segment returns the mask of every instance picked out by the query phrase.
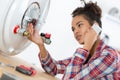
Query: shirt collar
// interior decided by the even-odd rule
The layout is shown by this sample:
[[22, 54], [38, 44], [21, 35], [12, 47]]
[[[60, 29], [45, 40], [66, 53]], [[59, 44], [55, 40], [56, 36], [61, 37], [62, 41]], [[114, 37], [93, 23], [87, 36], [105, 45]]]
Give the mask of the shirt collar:
[[101, 40], [100, 41], [100, 42], [96, 50], [99, 51], [103, 50], [103, 49], [106, 45], [104, 39], [103, 39]]

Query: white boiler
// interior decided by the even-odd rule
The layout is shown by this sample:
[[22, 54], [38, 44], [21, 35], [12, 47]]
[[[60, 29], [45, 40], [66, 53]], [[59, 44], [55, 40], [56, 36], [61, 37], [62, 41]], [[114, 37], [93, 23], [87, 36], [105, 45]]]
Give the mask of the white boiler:
[[26, 29], [28, 21], [32, 20], [36, 20], [36, 23], [35, 28], [39, 30], [41, 29], [43, 23], [44, 25], [45, 21], [45, 20], [47, 16], [50, 4], [50, 0], [0, 0], [0, 51], [4, 54], [9, 56], [18, 54], [30, 45], [31, 42], [28, 40], [26, 36], [23, 36], [23, 32], [27, 30]]

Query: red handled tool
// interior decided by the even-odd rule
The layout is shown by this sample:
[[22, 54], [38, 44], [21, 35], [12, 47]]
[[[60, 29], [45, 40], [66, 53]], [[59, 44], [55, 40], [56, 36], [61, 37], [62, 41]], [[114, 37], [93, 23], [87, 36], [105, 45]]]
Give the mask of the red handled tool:
[[19, 65], [21, 66], [16, 66], [16, 71], [17, 71], [24, 74], [31, 76], [35, 75], [37, 72], [34, 68], [25, 66], [23, 65]]

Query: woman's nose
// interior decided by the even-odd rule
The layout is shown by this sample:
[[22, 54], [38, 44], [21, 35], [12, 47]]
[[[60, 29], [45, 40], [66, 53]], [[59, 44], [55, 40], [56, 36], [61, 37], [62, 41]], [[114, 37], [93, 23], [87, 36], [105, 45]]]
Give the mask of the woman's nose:
[[76, 29], [74, 30], [74, 34], [76, 34], [80, 31], [77, 29]]

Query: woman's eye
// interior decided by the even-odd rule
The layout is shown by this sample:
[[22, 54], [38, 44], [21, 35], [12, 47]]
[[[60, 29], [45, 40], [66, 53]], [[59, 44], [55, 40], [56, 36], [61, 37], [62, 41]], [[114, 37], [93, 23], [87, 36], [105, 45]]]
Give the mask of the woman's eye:
[[74, 33], [74, 28], [72, 26], [72, 30]]
[[82, 26], [80, 25], [79, 23], [78, 27]]
[[80, 27], [84, 24], [78, 24], [78, 27]]

